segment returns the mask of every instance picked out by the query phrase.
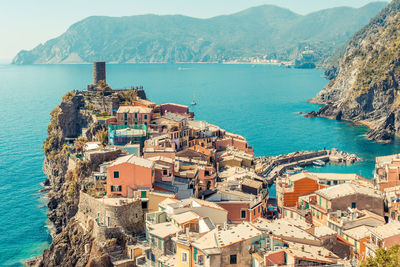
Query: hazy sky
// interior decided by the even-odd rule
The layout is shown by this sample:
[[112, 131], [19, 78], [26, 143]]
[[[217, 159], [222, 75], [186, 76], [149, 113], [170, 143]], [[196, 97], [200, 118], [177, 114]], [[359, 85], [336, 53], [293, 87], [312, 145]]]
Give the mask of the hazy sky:
[[265, 4], [272, 4], [291, 9], [293, 11], [301, 14], [305, 14], [322, 9], [339, 6], [345, 6], [360, 7], [375, 0], [0, 0], [0, 60], [8, 60], [14, 57], [20, 49], [31, 49], [39, 44], [44, 42], [61, 34], [72, 24], [86, 17], [94, 15], [123, 16], [152, 13], [157, 14], [180, 14], [202, 18], [206, 18], [223, 14], [230, 14], [249, 7]]

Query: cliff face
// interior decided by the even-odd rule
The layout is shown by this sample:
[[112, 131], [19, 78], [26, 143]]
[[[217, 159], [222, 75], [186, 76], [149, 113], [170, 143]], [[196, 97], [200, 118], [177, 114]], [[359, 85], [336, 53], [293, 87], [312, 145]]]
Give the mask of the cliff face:
[[400, 91], [398, 87], [400, 80], [400, 0], [394, 0], [383, 10], [365, 27], [354, 36], [347, 47], [344, 55], [340, 60], [338, 66], [330, 68], [327, 72], [332, 79], [329, 83], [311, 102], [324, 105], [315, 115], [339, 120], [343, 119], [366, 124], [371, 129], [367, 135], [370, 139], [381, 141], [390, 141], [400, 130]]
[[[84, 230], [74, 216], [77, 214], [82, 181], [90, 175], [102, 162], [86, 160], [84, 161], [78, 160], [73, 167], [69, 166], [69, 155], [72, 149], [65, 142], [66, 138], [75, 138], [81, 135], [84, 127], [88, 129], [85, 136], [88, 141], [93, 141], [97, 130], [103, 129], [103, 126], [95, 122], [92, 115], [93, 111], [99, 109], [96, 101], [90, 101], [97, 99], [99, 95], [94, 95], [89, 97], [79, 93], [71, 92], [63, 97], [62, 103], [51, 112], [51, 118], [48, 127], [48, 136], [43, 145], [45, 156], [43, 170], [48, 179], [43, 183], [47, 188], [49, 201], [48, 206], [48, 217], [55, 227], [52, 233], [53, 240], [49, 249], [44, 250], [43, 255], [25, 262], [27, 266], [110, 266], [110, 258], [106, 250], [95, 243], [91, 230]], [[105, 97], [105, 105], [112, 105], [116, 96], [118, 104], [127, 101], [131, 101], [132, 97], [140, 94], [138, 90], [130, 90]], [[113, 154], [116, 158], [118, 153]], [[144, 91], [141, 94], [145, 96]]]

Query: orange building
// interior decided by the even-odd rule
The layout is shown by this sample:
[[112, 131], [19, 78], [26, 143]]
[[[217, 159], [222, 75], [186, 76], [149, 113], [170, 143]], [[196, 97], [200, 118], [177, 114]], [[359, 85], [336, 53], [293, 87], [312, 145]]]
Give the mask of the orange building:
[[148, 188], [152, 188], [155, 179], [154, 162], [150, 160], [134, 156], [135, 155], [127, 155], [129, 156], [120, 157], [112, 164], [107, 168], [107, 196], [110, 197], [114, 196], [133, 197], [136, 190], [144, 187]]
[[313, 176], [306, 173], [298, 173], [300, 174], [293, 175], [289, 177], [285, 177], [278, 180], [276, 184], [277, 203], [279, 207], [294, 207], [297, 205], [299, 197], [305, 195], [315, 192], [315, 191], [325, 187], [325, 186], [319, 184], [318, 179]]

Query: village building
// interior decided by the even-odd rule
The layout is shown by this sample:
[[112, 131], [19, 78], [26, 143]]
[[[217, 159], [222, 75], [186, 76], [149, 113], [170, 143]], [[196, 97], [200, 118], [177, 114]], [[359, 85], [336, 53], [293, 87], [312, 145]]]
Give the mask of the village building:
[[168, 113], [172, 113], [181, 115], [193, 118], [194, 114], [189, 112], [189, 106], [173, 103], [166, 103], [164, 104], [160, 104], [156, 109], [160, 114], [162, 116]]
[[154, 162], [150, 160], [134, 156], [135, 155], [129, 155], [122, 157], [118, 158], [114, 163], [107, 167], [107, 196], [110, 197], [115, 196], [132, 197], [134, 196], [134, 192], [141, 188], [152, 188], [155, 179]]
[[152, 117], [153, 109], [141, 106], [120, 106], [117, 112], [117, 124], [120, 125], [138, 125], [142, 124], [146, 125], [146, 126], [150, 124]]
[[309, 203], [311, 210], [313, 221], [313, 223], [327, 225], [329, 212], [340, 210], [345, 210], [349, 208], [355, 209], [356, 208], [361, 210], [365, 209], [383, 217], [384, 214], [383, 197], [381, 193], [373, 188], [374, 187], [354, 182], [352, 183], [346, 183], [329, 187], [319, 190], [314, 193], [315, 197], [311, 203]]
[[263, 233], [249, 223], [236, 224], [238, 225], [226, 225], [223, 227], [218, 227], [198, 238], [190, 238], [190, 235], [184, 236], [179, 236], [175, 239], [177, 246], [177, 266], [199, 266], [199, 265], [207, 267], [220, 266], [251, 266], [252, 258], [249, 252], [249, 248], [259, 243], [263, 237]]
[[236, 190], [232, 190], [225, 188], [218, 188], [217, 191], [205, 197], [206, 200], [216, 203], [228, 211], [228, 218], [229, 222], [234, 223], [239, 223], [245, 221], [250, 222], [254, 222], [265, 214], [267, 207], [268, 195], [268, 191], [263, 191], [263, 193], [256, 196], [255, 195]]
[[375, 256], [378, 249], [381, 248], [389, 249], [391, 247], [396, 244], [400, 244], [400, 222], [394, 221], [374, 228], [369, 229], [370, 233], [370, 237], [369, 242], [365, 244], [366, 248], [366, 257], [371, 256]]
[[395, 187], [396, 186], [400, 186], [400, 154], [394, 154], [394, 155], [378, 157], [376, 159], [374, 178], [375, 183], [379, 190], [383, 192], [387, 188]]

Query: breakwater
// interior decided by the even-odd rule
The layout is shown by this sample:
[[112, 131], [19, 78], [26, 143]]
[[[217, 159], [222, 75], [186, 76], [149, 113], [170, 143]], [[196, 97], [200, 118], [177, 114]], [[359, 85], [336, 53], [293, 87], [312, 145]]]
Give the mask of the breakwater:
[[257, 174], [265, 178], [265, 179], [268, 184], [272, 184], [278, 176], [282, 175], [287, 171], [297, 167], [303, 167], [307, 166], [312, 165], [317, 161], [330, 162], [348, 164], [353, 164], [360, 159], [354, 154], [347, 153], [336, 149], [328, 150], [324, 149], [317, 151], [299, 151], [290, 153], [285, 155], [281, 155], [268, 157], [258, 157], [255, 162], [256, 164], [256, 170]]

